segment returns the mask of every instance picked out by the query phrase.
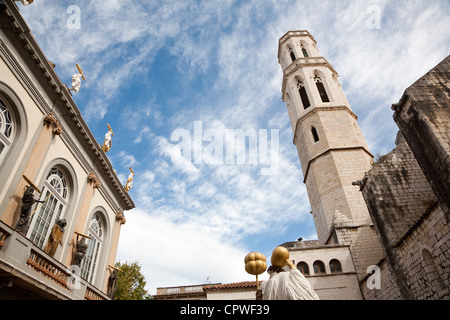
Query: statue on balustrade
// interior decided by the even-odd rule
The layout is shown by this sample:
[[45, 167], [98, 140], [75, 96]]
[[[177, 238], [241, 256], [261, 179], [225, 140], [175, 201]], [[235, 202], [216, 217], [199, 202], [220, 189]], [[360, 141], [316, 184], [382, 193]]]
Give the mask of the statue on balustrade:
[[108, 291], [107, 293], [110, 298], [113, 299], [115, 294], [117, 281], [118, 274], [118, 270], [114, 268], [108, 280]]
[[22, 200], [21, 210], [19, 219], [15, 227], [15, 230], [24, 235], [27, 233], [29, 226], [29, 222], [31, 213], [31, 209], [35, 202], [36, 203], [45, 203], [45, 201], [41, 201], [34, 199], [34, 188], [31, 186], [27, 186], [23, 195]]
[[64, 235], [64, 229], [66, 225], [67, 224], [65, 219], [59, 219], [55, 224], [52, 229], [47, 243], [44, 249], [44, 252], [53, 257], [55, 253], [58, 246], [58, 244], [62, 246], [63, 244], [62, 240]]
[[82, 237], [81, 241], [80, 239], [79, 241], [79, 237], [77, 234], [77, 239], [76, 250], [77, 250], [74, 257], [74, 265], [76, 265], [79, 267], [81, 267], [81, 263], [83, 259], [84, 258], [88, 248], [88, 244], [86, 244], [85, 237]]

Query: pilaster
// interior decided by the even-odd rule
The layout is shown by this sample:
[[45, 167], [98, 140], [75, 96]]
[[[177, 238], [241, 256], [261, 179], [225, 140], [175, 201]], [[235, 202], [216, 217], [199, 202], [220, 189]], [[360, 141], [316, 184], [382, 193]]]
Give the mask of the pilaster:
[[[23, 171], [22, 175], [27, 177], [31, 182], [36, 181], [38, 171], [42, 166], [44, 158], [48, 151], [53, 137], [61, 134], [63, 130], [56, 119], [52, 114], [48, 114], [43, 121], [43, 127], [35, 144], [33, 150]], [[15, 190], [8, 200], [8, 203], [1, 217], [1, 220], [13, 228], [15, 222], [19, 217], [22, 197], [24, 189], [29, 184], [23, 179], [20, 180]]]
[[[80, 208], [77, 215], [75, 222], [75, 226], [73, 230], [77, 232], [83, 233], [88, 218], [89, 210], [94, 193], [95, 189], [101, 188], [101, 182], [92, 171], [87, 177], [87, 185], [83, 194]], [[72, 237], [69, 241], [68, 245], [70, 249], [68, 254], [65, 259], [65, 265], [69, 267], [72, 263], [72, 259], [76, 251], [76, 234], [72, 233]]]

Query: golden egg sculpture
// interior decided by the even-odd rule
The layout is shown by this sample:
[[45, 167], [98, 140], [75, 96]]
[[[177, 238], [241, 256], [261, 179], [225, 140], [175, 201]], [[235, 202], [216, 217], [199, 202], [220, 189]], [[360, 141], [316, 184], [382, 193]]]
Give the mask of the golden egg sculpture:
[[266, 258], [262, 253], [256, 252], [252, 252], [246, 256], [244, 260], [245, 264], [245, 268], [246, 272], [252, 275], [256, 275], [256, 276], [263, 273], [267, 268]]
[[272, 266], [283, 267], [286, 265], [286, 261], [289, 257], [289, 252], [285, 247], [279, 246], [273, 250], [271, 258], [271, 262]]

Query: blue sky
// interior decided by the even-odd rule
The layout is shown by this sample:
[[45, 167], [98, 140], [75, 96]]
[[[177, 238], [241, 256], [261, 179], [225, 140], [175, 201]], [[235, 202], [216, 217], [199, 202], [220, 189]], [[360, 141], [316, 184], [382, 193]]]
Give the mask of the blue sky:
[[[397, 131], [390, 106], [398, 101], [405, 89], [448, 55], [450, 43], [450, 3], [446, 1], [311, 1], [228, 0], [214, 1], [145, 1], [117, 0], [101, 1], [75, 0], [65, 1], [37, 0], [29, 6], [18, 5], [37, 41], [49, 59], [56, 64], [55, 70], [63, 82], [70, 86], [76, 62], [82, 67], [87, 79], [74, 99], [97, 141], [102, 144], [109, 123], [115, 134], [108, 156], [124, 185], [131, 166], [136, 174], [131, 194], [137, 208], [125, 214], [128, 222], [122, 228], [117, 260], [140, 263], [151, 294], [156, 293], [156, 287], [253, 280], [244, 270], [244, 256], [252, 251], [260, 251], [269, 258], [272, 250], [281, 243], [298, 239], [317, 239], [302, 175], [285, 104], [281, 99], [281, 68], [277, 61], [278, 39], [289, 30], [308, 30], [315, 38], [322, 54], [338, 71], [341, 83], [373, 155], [384, 155], [393, 148]], [[253, 132], [263, 131], [269, 134], [268, 141], [272, 143], [272, 130], [277, 130], [279, 147], [271, 159], [276, 160], [278, 171], [267, 176], [260, 173], [268, 164], [259, 162], [209, 164], [205, 148], [212, 143], [205, 134], [212, 131], [224, 135], [227, 130]], [[171, 138], [179, 132], [191, 134], [193, 155], [203, 150], [203, 161], [195, 164], [194, 157], [187, 157], [177, 140]], [[201, 124], [204, 142], [194, 143], [195, 123]], [[253, 151], [249, 146], [238, 152], [247, 152], [249, 158]]]

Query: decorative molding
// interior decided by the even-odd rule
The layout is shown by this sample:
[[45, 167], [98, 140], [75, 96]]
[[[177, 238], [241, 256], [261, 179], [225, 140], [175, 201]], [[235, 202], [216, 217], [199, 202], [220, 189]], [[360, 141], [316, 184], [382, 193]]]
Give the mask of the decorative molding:
[[48, 128], [53, 127], [53, 129], [52, 131], [54, 135], [61, 135], [63, 131], [63, 130], [58, 121], [53, 114], [50, 113], [45, 117], [43, 122], [46, 127]]
[[92, 185], [94, 189], [97, 189], [101, 187], [102, 186], [101, 182], [96, 176], [94, 172], [91, 172], [88, 176], [87, 180], [88, 184]]
[[344, 147], [339, 147], [329, 148], [317, 155], [312, 158], [308, 161], [306, 169], [304, 175], [304, 179], [303, 181], [306, 185], [306, 182], [311, 165], [315, 160], [331, 152], [336, 151], [342, 151], [357, 150], [361, 150], [363, 151], [373, 159], [373, 156], [364, 146], [360, 145], [362, 146]]
[[337, 105], [333, 106], [312, 106], [305, 110], [305, 112], [300, 116], [299, 117], [296, 122], [294, 138], [293, 143], [295, 146], [297, 143], [298, 131], [300, 123], [302, 122], [308, 117], [318, 112], [328, 112], [345, 111], [356, 120], [358, 119], [357, 115], [351, 110], [349, 106], [345, 105]]
[[306, 30], [300, 30], [296, 31], [289, 31], [279, 39], [279, 45], [278, 54], [278, 58], [280, 58], [281, 48], [284, 43], [285, 42], [291, 37], [295, 36], [298, 37], [306, 37], [304, 36], [311, 38], [311, 39], [315, 45], [316, 43], [316, 41], [312, 35]]
[[[328, 68], [337, 79], [339, 76], [338, 74], [331, 64], [323, 57], [299, 57], [287, 67], [285, 69], [283, 74], [282, 93], [282, 100], [285, 101], [286, 88], [287, 84], [288, 78], [292, 77], [296, 72], [298, 70], [301, 68], [315, 66], [324, 66]], [[310, 77], [313, 78], [313, 76], [311, 73]]]
[[122, 225], [123, 225], [127, 222], [126, 221], [124, 214], [122, 212], [118, 212], [116, 215], [116, 221]]

